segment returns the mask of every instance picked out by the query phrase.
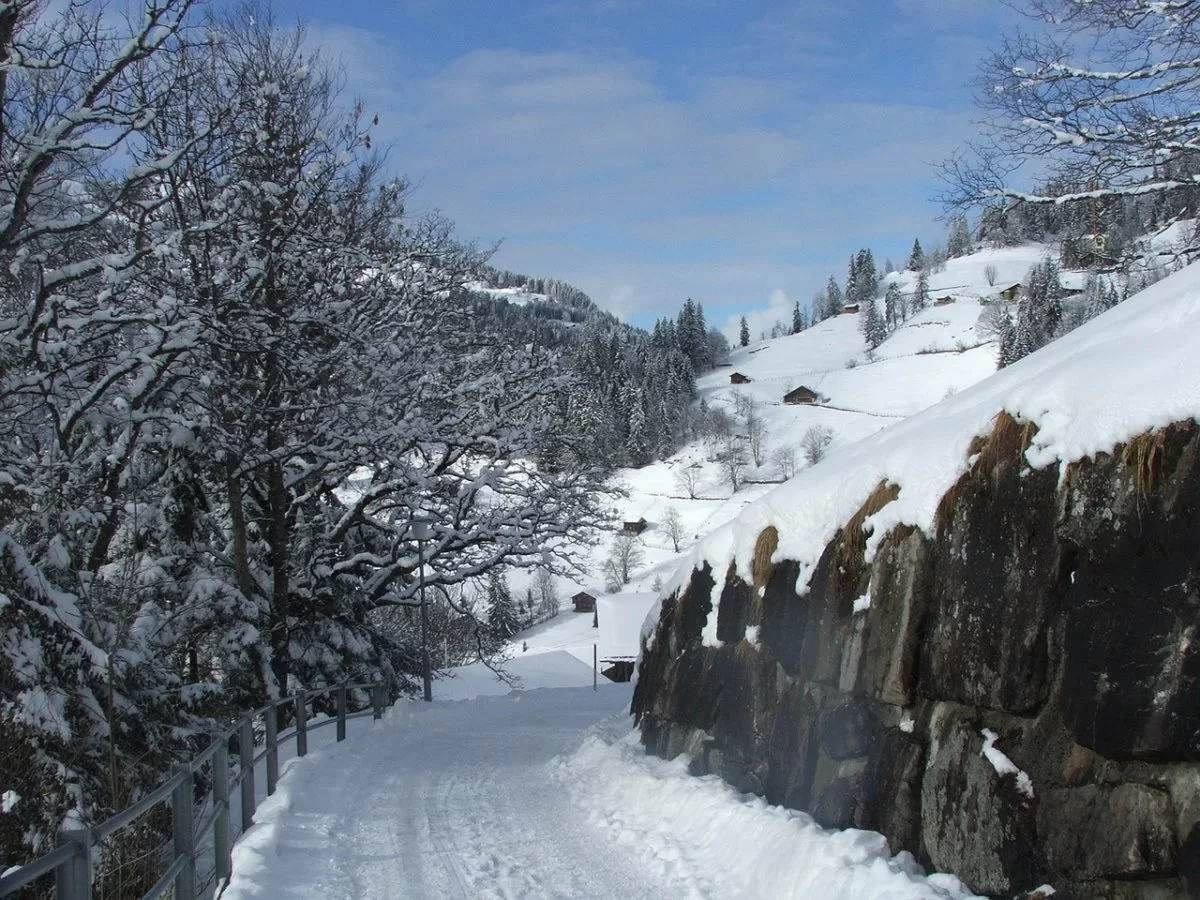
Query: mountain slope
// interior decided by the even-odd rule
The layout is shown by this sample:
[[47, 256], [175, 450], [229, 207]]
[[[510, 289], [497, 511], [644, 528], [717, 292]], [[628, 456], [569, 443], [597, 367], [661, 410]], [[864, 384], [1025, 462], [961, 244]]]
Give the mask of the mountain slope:
[[1200, 703], [1199, 593], [1200, 419], [1200, 266], [1171, 276], [1021, 361], [799, 473], [700, 541], [666, 589], [644, 657], [634, 705], [648, 749], [668, 757], [687, 752], [698, 770], [719, 773], [739, 788], [812, 813], [824, 826], [880, 829], [895, 850], [905, 849], [989, 895], [1004, 897], [1049, 881], [1069, 897], [1187, 896], [1175, 862], [1200, 840], [1200, 789], [1187, 774], [1200, 753], [1194, 710]]

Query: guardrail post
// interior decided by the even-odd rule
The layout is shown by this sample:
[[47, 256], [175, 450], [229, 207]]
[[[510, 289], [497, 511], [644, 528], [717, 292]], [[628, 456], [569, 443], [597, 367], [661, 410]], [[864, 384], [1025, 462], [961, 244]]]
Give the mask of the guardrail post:
[[214, 736], [216, 747], [212, 760], [212, 769], [214, 812], [215, 817], [213, 828], [214, 865], [218, 884], [228, 881], [231, 875], [230, 802], [228, 741], [226, 734], [218, 734]]
[[90, 855], [91, 835], [89, 829], [69, 830], [59, 830], [57, 837], [58, 846], [71, 845], [74, 849], [74, 855], [55, 869], [55, 900], [91, 900], [91, 876]]
[[172, 792], [172, 819], [174, 858], [178, 860], [181, 856], [186, 860], [180, 871], [176, 876], [174, 887], [174, 900], [195, 900], [195, 844], [193, 810], [194, 797], [193, 780], [190, 766], [184, 764], [174, 767], [175, 774], [179, 779], [179, 783]]
[[266, 766], [266, 788], [268, 796], [274, 795], [278, 780], [278, 743], [277, 739], [278, 727], [278, 707], [273, 703], [268, 706], [265, 716]]
[[380, 720], [383, 714], [383, 685], [379, 683], [372, 684], [372, 697], [373, 719]]
[[239, 764], [241, 795], [241, 817], [243, 834], [253, 825], [253, 817], [255, 809], [254, 746], [253, 719], [248, 716], [239, 724]]
[[305, 690], [298, 690], [295, 695], [296, 738], [297, 744], [297, 756], [304, 757], [307, 753], [307, 725], [306, 694]]
[[346, 734], [347, 692], [346, 686], [344, 684], [338, 688], [336, 693], [337, 707], [337, 726], [336, 724], [337, 735], [336, 740], [340, 742], [345, 740]]

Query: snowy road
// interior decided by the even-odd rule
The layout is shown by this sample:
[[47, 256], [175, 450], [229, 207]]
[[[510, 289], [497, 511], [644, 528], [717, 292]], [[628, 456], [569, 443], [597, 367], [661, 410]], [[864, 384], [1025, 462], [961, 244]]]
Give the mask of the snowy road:
[[223, 898], [255, 898], [389, 900], [393, 898], [667, 898], [693, 895], [679, 880], [646, 870], [594, 823], [552, 776], [551, 759], [577, 749], [592, 725], [629, 707], [629, 689], [612, 686], [595, 693], [588, 689], [550, 689], [456, 703], [404, 704], [381, 722], [343, 744], [291, 763], [279, 791], [256, 816], [259, 826], [245, 836], [235, 852], [234, 879]]
[[527, 690], [498, 696], [479, 694], [503, 690], [482, 667], [470, 667], [435, 687], [438, 696], [474, 698], [460, 701], [399, 703], [381, 722], [355, 720], [348, 740], [285, 762], [278, 791], [256, 810], [255, 825], [235, 844], [233, 878], [220, 900], [413, 900], [587, 898], [711, 898], [721, 900], [965, 900], [970, 893], [951, 875], [925, 875], [907, 853], [892, 857], [884, 837], [873, 832], [824, 830], [803, 813], [771, 806], [760, 798], [739, 794], [715, 776], [692, 777], [684, 757], [669, 762], [645, 755], [627, 717], [631, 686], [604, 684], [594, 693], [589, 671], [567, 652], [522, 655], [509, 663]]

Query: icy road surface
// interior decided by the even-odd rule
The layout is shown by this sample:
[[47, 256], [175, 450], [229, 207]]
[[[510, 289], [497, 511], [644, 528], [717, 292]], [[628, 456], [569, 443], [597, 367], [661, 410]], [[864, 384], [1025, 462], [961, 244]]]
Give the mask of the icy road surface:
[[607, 686], [600, 690], [561, 687], [453, 703], [403, 703], [381, 722], [340, 745], [291, 762], [279, 790], [255, 816], [260, 825], [246, 835], [235, 850], [234, 880], [222, 897], [321, 900], [332, 898], [665, 898], [690, 896], [679, 880], [654, 875], [592, 822], [552, 775], [551, 760], [578, 748], [592, 724], [629, 708], [628, 687]]
[[[598, 693], [587, 687], [545, 688], [455, 702], [401, 703], [379, 723], [358, 719], [348, 741], [287, 762], [278, 792], [258, 809], [256, 824], [234, 847], [234, 877], [221, 900], [370, 900], [466, 898], [710, 898], [722, 900], [960, 900], [970, 895], [951, 875], [924, 876], [907, 853], [892, 857], [882, 836], [865, 830], [827, 831], [808, 817], [735, 792], [717, 778], [688, 776], [686, 760], [664, 761], [643, 754], [626, 714], [631, 694], [628, 685], [602, 685]], [[578, 663], [565, 653], [514, 661], [514, 667], [530, 669], [527, 688], [550, 676], [576, 678]], [[446, 695], [477, 690], [471, 677], [436, 685]]]

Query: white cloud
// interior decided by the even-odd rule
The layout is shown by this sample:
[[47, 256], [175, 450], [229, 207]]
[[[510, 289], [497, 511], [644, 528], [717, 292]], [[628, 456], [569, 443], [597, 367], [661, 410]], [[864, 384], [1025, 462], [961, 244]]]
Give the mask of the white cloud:
[[777, 323], [781, 323], [790, 331], [793, 315], [794, 304], [783, 289], [777, 288], [770, 292], [766, 308], [754, 308], [742, 314], [730, 315], [725, 321], [722, 331], [730, 342], [736, 346], [740, 337], [740, 323], [743, 314], [747, 322], [751, 340], [757, 340], [764, 334], [769, 337], [773, 326]]
[[899, 252], [915, 233], [926, 239], [936, 208], [913, 216], [929, 180], [928, 161], [945, 157], [967, 119], [909, 101], [895, 104], [833, 101], [807, 89], [802, 80], [777, 79], [749, 71], [724, 74], [665, 73], [656, 62], [613, 51], [473, 49], [436, 66], [387, 52], [380, 37], [360, 29], [323, 27], [313, 35], [343, 55], [351, 90], [364, 98], [368, 114], [380, 111], [380, 142], [392, 145], [391, 164], [416, 182], [415, 206], [437, 206], [458, 223], [462, 235], [489, 243], [503, 238], [497, 265], [571, 280], [612, 311], [642, 319], [674, 313], [687, 295], [713, 309], [738, 307], [779, 287], [804, 299], [858, 247], [894, 234], [897, 247], [873, 246], [879, 256]]

